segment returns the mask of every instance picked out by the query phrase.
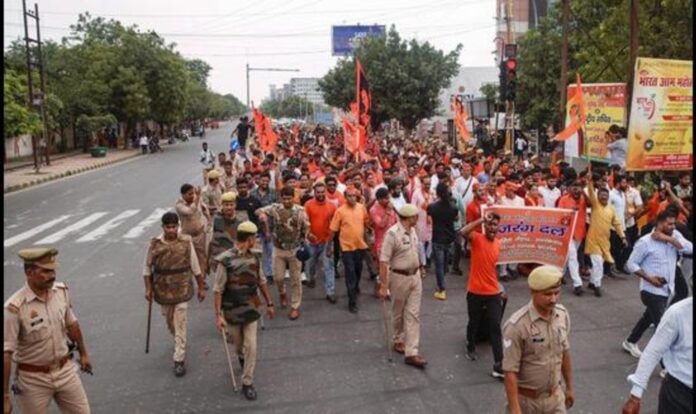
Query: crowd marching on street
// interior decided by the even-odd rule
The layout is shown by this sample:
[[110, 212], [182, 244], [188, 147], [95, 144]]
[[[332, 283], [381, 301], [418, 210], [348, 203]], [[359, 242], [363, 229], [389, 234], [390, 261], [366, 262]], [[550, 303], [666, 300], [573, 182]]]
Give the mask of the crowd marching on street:
[[[569, 338], [572, 315], [561, 303], [561, 292], [582, 296], [590, 293], [602, 300], [605, 279], [636, 275], [637, 296], [646, 308], [628, 337], [614, 337], [616, 345], [639, 362], [625, 389], [623, 413], [637, 413], [654, 367], [661, 363], [660, 413], [693, 413], [692, 390], [692, 187], [690, 171], [660, 184], [652, 194], [645, 194], [642, 180], [625, 172], [625, 129], [609, 128], [611, 159], [609, 169], [589, 165], [578, 172], [557, 154], [534, 155], [524, 140], [514, 140], [514, 153], [485, 146], [454, 147], [445, 139], [432, 134], [420, 140], [396, 128], [372, 134], [366, 151], [356, 154], [345, 151], [342, 130], [324, 127], [278, 128], [276, 147], [261, 149], [252, 123], [244, 116], [233, 130], [229, 152], [214, 153], [203, 140], [198, 158], [203, 182], [181, 182], [177, 202], [161, 218], [162, 233], [143, 247], [144, 296], [150, 308], [155, 301], [173, 338], [173, 372], [178, 378], [186, 374], [188, 302], [193, 299], [213, 301], [210, 329], [217, 329], [225, 345], [233, 382], [236, 388], [235, 366], [241, 367], [241, 392], [249, 401], [257, 399], [257, 335], [266, 318], [302, 319], [303, 290], [320, 288], [328, 306], [341, 306], [354, 315], [361, 312], [361, 301], [381, 300], [387, 350], [403, 355], [405, 364], [424, 370], [427, 350], [420, 347], [422, 301], [448, 301], [454, 295], [466, 295], [467, 330], [462, 347], [468, 360], [477, 361], [476, 344], [483, 338], [491, 343], [494, 363], [489, 373], [502, 381], [507, 399], [490, 412], [529, 413], [563, 413], [576, 403]], [[4, 413], [10, 412], [10, 365], [18, 367], [16, 399], [23, 413], [44, 413], [52, 398], [65, 413], [90, 413], [90, 407], [77, 371], [70, 368], [66, 338], [76, 343], [81, 370], [89, 372], [92, 364], [66, 286], [56, 280], [58, 250], [49, 247], [20, 250], [27, 284], [8, 299], [4, 307]], [[500, 253], [499, 214], [484, 211], [490, 206], [565, 208], [577, 211], [565, 269], [526, 263], [497, 264]], [[524, 278], [529, 287], [529, 303], [504, 315], [508, 296], [503, 282]], [[456, 277], [466, 278], [466, 293], [447, 290], [447, 280]], [[657, 329], [643, 351], [637, 344], [652, 324]], [[424, 282], [437, 286], [433, 297], [423, 295]], [[607, 401], [607, 412], [616, 412], [622, 408]], [[144, 134], [138, 143], [146, 153], [148, 140]]]

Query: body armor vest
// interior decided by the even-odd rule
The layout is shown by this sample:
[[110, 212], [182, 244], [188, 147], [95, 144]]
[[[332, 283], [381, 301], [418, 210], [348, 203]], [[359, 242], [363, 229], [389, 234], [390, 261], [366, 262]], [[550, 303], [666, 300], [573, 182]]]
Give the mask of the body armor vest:
[[150, 247], [152, 258], [153, 289], [154, 299], [159, 305], [172, 305], [190, 300], [193, 295], [193, 273], [191, 269], [191, 240], [187, 237], [168, 244], [157, 238], [152, 239]]
[[222, 296], [222, 310], [226, 321], [232, 324], [242, 324], [254, 322], [261, 316], [258, 310], [260, 303], [258, 295], [259, 259], [252, 251], [242, 256], [236, 248], [232, 248], [224, 253], [219, 261], [225, 266], [227, 278]]

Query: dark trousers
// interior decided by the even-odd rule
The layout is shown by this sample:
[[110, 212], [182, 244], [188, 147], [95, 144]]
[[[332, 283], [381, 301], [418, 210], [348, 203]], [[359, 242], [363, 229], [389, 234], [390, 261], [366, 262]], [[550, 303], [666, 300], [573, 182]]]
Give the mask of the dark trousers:
[[689, 292], [687, 283], [682, 272], [681, 266], [677, 264], [675, 275], [675, 290], [674, 295], [669, 303], [668, 307], [669, 306], [687, 297]]
[[435, 263], [436, 279], [437, 283], [438, 291], [442, 291], [446, 289], [445, 282], [445, 276], [448, 266], [448, 261], [450, 249], [453, 244], [447, 244], [433, 243], [433, 254], [435, 259]]
[[500, 294], [492, 295], [479, 295], [467, 292], [467, 304], [469, 319], [467, 327], [467, 349], [472, 352], [475, 348], [476, 338], [479, 327], [482, 321], [487, 320], [494, 360], [494, 363], [502, 362], [503, 357], [502, 344], [501, 324], [502, 316], [502, 300]]
[[668, 374], [662, 382], [659, 394], [658, 414], [693, 414], [693, 390], [672, 376]]
[[362, 263], [364, 258], [365, 250], [355, 250], [353, 251], [346, 251], [342, 252], [342, 257], [345, 273], [345, 280], [349, 301], [349, 306], [357, 306], [357, 292], [359, 285], [362, 269]]
[[[622, 251], [620, 255], [616, 260], [618, 269], [623, 272], [625, 271], [624, 269], [625, 265], [629, 258], [633, 250], [635, 244], [639, 237], [638, 234], [638, 225], [633, 225], [635, 226], [630, 227], [625, 230], [625, 235], [627, 239], [628, 245], [625, 249], [622, 246]], [[619, 240], [619, 245], [621, 245], [620, 238]]]
[[[625, 261], [628, 257], [624, 261], [624, 253], [625, 249], [617, 233], [612, 230], [610, 237], [610, 250], [611, 254], [614, 259], [616, 268], [619, 271], [624, 272]], [[611, 265], [605, 262], [605, 275], [611, 266]]]
[[641, 291], [640, 294], [642, 303], [647, 307], [641, 318], [636, 324], [628, 338], [627, 341], [634, 344], [638, 342], [643, 334], [649, 327], [651, 323], [655, 323], [656, 328], [660, 321], [660, 320], [666, 309], [668, 297], [657, 295], [645, 291]]
[[453, 260], [452, 269], [453, 271], [458, 270], [460, 269], [460, 265], [461, 259], [463, 255], [463, 244], [461, 243], [460, 236], [457, 236], [453, 246], [454, 250], [453, 251]]
[[339, 277], [338, 270], [338, 264], [341, 256], [341, 252], [339, 238], [339, 233], [338, 233], [334, 236], [333, 245], [333, 253], [334, 273], [337, 279]]

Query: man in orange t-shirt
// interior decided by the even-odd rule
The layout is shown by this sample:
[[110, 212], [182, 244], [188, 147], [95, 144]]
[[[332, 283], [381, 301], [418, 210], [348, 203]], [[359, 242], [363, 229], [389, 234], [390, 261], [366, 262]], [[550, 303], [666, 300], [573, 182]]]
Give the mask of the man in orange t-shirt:
[[349, 301], [349, 311], [357, 314], [357, 295], [360, 291], [359, 286], [363, 260], [368, 247], [365, 241], [365, 230], [370, 224], [369, 215], [364, 205], [357, 202], [359, 194], [357, 190], [350, 188], [345, 191], [346, 204], [339, 208], [334, 215], [330, 223], [331, 237], [338, 232], [345, 273], [345, 279]]
[[586, 212], [588, 201], [584, 192], [582, 182], [578, 180], [572, 183], [569, 193], [562, 196], [558, 201], [557, 208], [570, 209], [577, 211], [573, 237], [569, 245], [568, 252], [567, 266], [573, 283], [573, 293], [577, 296], [582, 296], [583, 292], [582, 285], [583, 285], [579, 271], [578, 250], [585, 237], [587, 228], [586, 223]]
[[[492, 376], [499, 379], [504, 379], [502, 367], [503, 354], [501, 324], [503, 309], [502, 289], [498, 281], [496, 265], [499, 257], [500, 249], [500, 241], [496, 237], [500, 216], [494, 213], [488, 213], [485, 218], [481, 218], [469, 223], [460, 230], [460, 235], [468, 239], [471, 246], [470, 272], [467, 285], [467, 304], [469, 319], [467, 327], [467, 337], [466, 358], [473, 361], [478, 358], [475, 352], [475, 344], [477, 332], [482, 321], [487, 320], [494, 360]], [[484, 234], [474, 231], [484, 223]]]
[[336, 304], [335, 291], [335, 274], [333, 264], [328, 254], [332, 244], [331, 233], [329, 226], [337, 208], [331, 203], [326, 200], [326, 185], [322, 182], [314, 183], [314, 198], [306, 202], [304, 206], [305, 211], [309, 220], [309, 231], [307, 235], [308, 242], [307, 246], [310, 252], [310, 257], [306, 264], [306, 273], [309, 279], [308, 286], [312, 289], [315, 285], [315, 273], [318, 262], [321, 264], [325, 281], [326, 298], [331, 304]]

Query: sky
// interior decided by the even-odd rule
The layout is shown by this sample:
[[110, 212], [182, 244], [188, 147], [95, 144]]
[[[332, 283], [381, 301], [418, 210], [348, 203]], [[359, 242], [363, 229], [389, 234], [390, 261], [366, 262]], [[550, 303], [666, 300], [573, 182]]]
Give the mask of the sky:
[[[494, 66], [495, 0], [379, 0], [353, 0], [347, 1], [325, 0], [117, 0], [104, 1], [72, 0], [27, 0], [27, 7], [31, 9], [38, 3], [41, 22], [41, 37], [58, 41], [69, 33], [69, 26], [77, 21], [78, 14], [87, 11], [92, 15], [115, 19], [126, 25], [136, 24], [143, 30], [154, 30], [168, 41], [176, 43], [176, 50], [186, 57], [202, 59], [212, 67], [207, 85], [217, 93], [232, 93], [245, 103], [246, 97], [246, 64], [258, 68], [299, 69], [299, 72], [250, 72], [250, 99], [257, 103], [269, 97], [269, 84], [283, 85], [292, 77], [322, 77], [337, 63], [338, 57], [331, 57], [331, 26], [336, 25], [395, 25], [402, 38], [429, 42], [437, 48], [449, 53], [459, 42], [464, 46], [459, 61], [461, 66]], [[23, 34], [22, 0], [4, 0], [4, 46]], [[35, 33], [30, 19], [30, 38]]]

